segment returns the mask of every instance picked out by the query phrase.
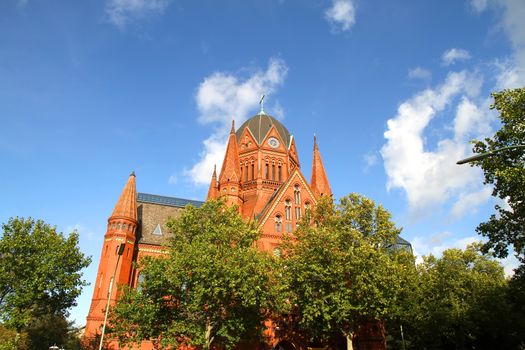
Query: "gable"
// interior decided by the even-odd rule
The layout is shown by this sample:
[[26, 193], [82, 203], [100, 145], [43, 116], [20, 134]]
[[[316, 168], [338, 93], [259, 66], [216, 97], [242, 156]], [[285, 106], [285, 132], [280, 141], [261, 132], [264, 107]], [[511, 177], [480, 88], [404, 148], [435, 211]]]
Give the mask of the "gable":
[[258, 149], [258, 145], [253, 135], [250, 130], [251, 129], [245, 128], [238, 140], [239, 152], [241, 154], [248, 152], [254, 151]]
[[[287, 148], [285, 143], [277, 131], [274, 125], [268, 131], [268, 132], [265, 136], [262, 143], [261, 144], [261, 149], [262, 149], [273, 152], [278, 152], [286, 154], [287, 152]], [[272, 147], [269, 142], [270, 138], [275, 139], [276, 139], [278, 143], [278, 147]]]
[[[300, 206], [302, 209], [302, 213], [304, 214], [305, 203], [310, 202], [314, 207], [317, 203], [316, 198], [306, 180], [300, 171], [297, 169], [291, 173], [289, 178], [271, 199], [262, 213], [258, 226], [263, 229], [263, 232], [266, 233], [264, 228], [269, 218], [273, 217], [280, 212], [284, 212], [285, 199], [289, 198], [294, 199], [295, 184], [299, 186], [301, 193], [301, 201]], [[296, 203], [292, 203], [294, 208], [296, 207]], [[296, 219], [291, 221], [295, 223]]]

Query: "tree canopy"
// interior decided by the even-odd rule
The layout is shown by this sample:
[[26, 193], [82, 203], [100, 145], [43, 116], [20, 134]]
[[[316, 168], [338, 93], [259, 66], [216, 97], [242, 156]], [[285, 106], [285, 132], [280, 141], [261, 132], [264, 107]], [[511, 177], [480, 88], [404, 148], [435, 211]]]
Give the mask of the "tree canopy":
[[81, 270], [89, 265], [91, 259], [83, 254], [78, 247], [78, 233], [74, 232], [66, 236], [45, 222], [29, 218], [25, 219], [16, 217], [10, 219], [7, 223], [2, 225], [2, 236], [0, 240], [0, 322], [19, 331], [25, 328], [36, 317], [43, 315], [58, 315], [67, 316], [68, 309], [76, 304], [76, 299], [87, 284], [82, 278]]
[[138, 289], [126, 289], [112, 312], [111, 329], [124, 344], [149, 339], [161, 346], [187, 344], [208, 349], [213, 345], [229, 349], [243, 340], [252, 340], [260, 337], [264, 328], [264, 322], [273, 306], [271, 256], [258, 250], [254, 244], [260, 233], [254, 224], [243, 220], [236, 207], [227, 207], [223, 201], [207, 201], [201, 208], [187, 207], [178, 219], [171, 220], [167, 225], [172, 235], [168, 248], [170, 253], [165, 257], [145, 259], [140, 265], [143, 282]]
[[328, 341], [335, 336], [350, 335], [360, 319], [384, 319], [396, 315], [406, 269], [414, 268], [411, 254], [390, 249], [401, 231], [391, 222], [390, 214], [382, 206], [378, 206], [371, 200], [357, 194], [352, 194], [341, 199], [340, 204], [336, 207], [330, 197], [322, 197], [311, 217], [306, 219], [295, 232], [295, 237], [284, 243], [283, 247], [282, 272], [286, 290], [285, 295], [293, 306], [289, 312], [297, 314], [297, 326], [309, 335], [310, 340]]
[[405, 327], [408, 348], [419, 349], [471, 349], [518, 348], [519, 336], [513, 332], [515, 328], [513, 315], [514, 311], [509, 302], [507, 284], [501, 264], [490, 257], [481, 253], [481, 243], [476, 243], [464, 249], [447, 249], [439, 258], [432, 255], [425, 256], [422, 263], [417, 265], [417, 275], [407, 287], [407, 300], [400, 314], [401, 321]]
[[519, 145], [525, 145], [525, 88], [521, 88], [493, 93], [494, 103], [491, 107], [499, 113], [501, 128], [490, 138], [474, 143], [473, 151], [479, 154], [496, 151], [493, 155], [480, 160], [474, 163], [483, 169], [485, 176], [485, 183], [494, 185], [493, 195], [505, 201], [508, 205], [496, 205], [497, 214], [493, 214], [488, 220], [478, 226], [477, 232], [488, 238], [484, 251], [493, 250], [497, 257], [507, 257], [511, 245], [520, 259], [525, 260], [525, 148], [508, 149], [498, 152], [501, 148]]

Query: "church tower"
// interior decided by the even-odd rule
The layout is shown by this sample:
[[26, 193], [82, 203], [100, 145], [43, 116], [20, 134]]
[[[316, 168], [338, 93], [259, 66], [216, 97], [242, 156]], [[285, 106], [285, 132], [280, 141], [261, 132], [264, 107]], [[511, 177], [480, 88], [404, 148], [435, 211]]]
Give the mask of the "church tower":
[[[102, 249], [101, 256], [90, 309], [87, 318], [85, 334], [89, 337], [93, 337], [100, 333], [100, 327], [104, 320], [104, 316], [108, 298], [108, 294], [112, 284], [114, 283], [109, 303], [113, 304], [117, 300], [118, 286], [125, 285], [129, 285], [132, 271], [132, 265], [138, 220], [137, 221], [136, 185], [135, 174], [132, 172], [119, 198], [109, 219]], [[117, 267], [118, 253], [119, 248], [123, 250], [120, 260]], [[123, 244], [124, 248], [120, 248]]]
[[331, 194], [330, 187], [317, 144], [314, 138], [314, 154], [312, 166], [312, 180], [308, 183], [301, 171], [299, 159], [294, 138], [283, 124], [268, 114], [262, 108], [259, 113], [246, 121], [236, 131], [233, 123], [229, 136], [227, 148], [218, 181], [214, 170], [208, 193], [208, 199], [225, 198], [227, 203], [237, 205], [244, 219], [256, 221], [264, 234], [258, 244], [264, 250], [274, 250], [280, 243], [284, 234], [291, 234], [301, 220], [304, 213], [317, 203], [318, 196]]

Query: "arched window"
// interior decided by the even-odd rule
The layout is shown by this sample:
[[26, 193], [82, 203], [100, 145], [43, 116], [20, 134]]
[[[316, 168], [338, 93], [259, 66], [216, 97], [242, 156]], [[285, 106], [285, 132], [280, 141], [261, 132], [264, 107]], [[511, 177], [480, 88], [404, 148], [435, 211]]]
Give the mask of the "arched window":
[[301, 207], [299, 206], [298, 205], [295, 209], [296, 221], [299, 221], [301, 218]]
[[252, 174], [251, 179], [253, 180], [255, 179], [254, 166], [254, 162], [252, 159], [251, 166], [251, 176]]
[[285, 202], [285, 218], [287, 221], [292, 220], [292, 215], [291, 202], [288, 198]]
[[277, 214], [275, 218], [275, 230], [277, 233], [282, 232], [282, 219], [280, 214]]
[[266, 168], [265, 173], [265, 179], [267, 179], [268, 181], [269, 177], [269, 163], [267, 162], [266, 161], [265, 168], [266, 166], [265, 170]]
[[275, 163], [273, 161], [272, 166], [272, 180], [275, 181], [276, 179]]
[[281, 182], [282, 180], [282, 167], [280, 163], [278, 166], [278, 181]]
[[300, 189], [299, 185], [295, 185], [294, 190], [294, 200], [296, 205], [300, 205], [301, 203]]
[[245, 181], [248, 181], [249, 177], [248, 172], [248, 164], [246, 161], [245, 166]]

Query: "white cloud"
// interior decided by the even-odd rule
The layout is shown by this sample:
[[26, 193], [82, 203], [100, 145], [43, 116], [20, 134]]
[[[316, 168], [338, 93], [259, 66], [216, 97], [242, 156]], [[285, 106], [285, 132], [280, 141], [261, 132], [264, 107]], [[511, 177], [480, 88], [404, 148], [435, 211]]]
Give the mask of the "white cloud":
[[174, 185], [178, 183], [178, 176], [174, 174], [172, 175], [168, 178], [168, 183], [172, 185]]
[[490, 100], [486, 99], [479, 107], [467, 97], [463, 96], [457, 108], [457, 113], [453, 124], [455, 139], [459, 142], [468, 138], [468, 134], [483, 135], [488, 135], [492, 132], [491, 123], [496, 119], [496, 115], [490, 109]]
[[[469, 236], [461, 238], [457, 238], [450, 232], [445, 231], [437, 234], [427, 239], [419, 236], [414, 238], [411, 242], [414, 254], [416, 258], [417, 265], [423, 261], [423, 257], [431, 254], [437, 257], [441, 257], [443, 252], [448, 249], [454, 248], [464, 250], [469, 245], [476, 242], [483, 242], [483, 239], [479, 236]], [[513, 270], [519, 266], [519, 260], [511, 253], [506, 259], [495, 259], [502, 264], [506, 276], [511, 276], [514, 274]]]
[[353, 0], [333, 0], [332, 6], [325, 11], [325, 17], [329, 22], [331, 24], [334, 31], [348, 31], [355, 23], [355, 13], [356, 9]]
[[124, 29], [129, 22], [136, 19], [141, 19], [161, 14], [163, 13], [169, 4], [170, 0], [109, 0], [106, 9], [110, 22], [111, 22], [121, 29]]
[[18, 0], [17, 4], [18, 4], [19, 7], [25, 7], [27, 5], [28, 1], [29, 0]]
[[484, 11], [487, 7], [488, 5], [488, 0], [470, 0], [469, 3], [470, 6], [475, 12], [480, 13]]
[[[387, 189], [400, 188], [406, 193], [411, 213], [423, 213], [427, 210], [452, 198], [456, 199], [460, 196], [479, 191], [482, 181], [480, 169], [455, 165], [456, 161], [467, 156], [469, 147], [468, 141], [473, 138], [482, 137], [491, 132], [489, 125], [493, 114], [481, 112], [470, 99], [478, 96], [482, 78], [466, 71], [449, 73], [443, 85], [421, 91], [400, 105], [396, 116], [387, 122], [387, 130], [384, 135], [387, 141], [381, 150], [385, 168], [388, 178]], [[452, 127], [445, 126], [441, 131], [450, 129], [454, 134], [450, 137], [443, 137], [437, 141], [435, 150], [428, 150], [425, 132], [432, 120], [447, 107], [459, 101], [454, 110], [456, 111]], [[459, 206], [456, 212], [459, 213]]]
[[408, 73], [408, 77], [411, 79], [415, 79], [430, 80], [432, 76], [431, 72], [423, 68], [419, 67], [415, 67], [415, 68], [409, 70]]
[[492, 191], [489, 187], [485, 187], [480, 190], [472, 192], [461, 193], [457, 201], [453, 206], [452, 210], [452, 214], [455, 218], [459, 218], [470, 212], [475, 213], [480, 204], [487, 202], [491, 196]]
[[367, 170], [371, 167], [377, 164], [378, 160], [378, 156], [376, 153], [370, 152], [363, 156], [363, 159], [366, 165], [365, 168], [365, 170]]
[[467, 51], [463, 49], [453, 48], [448, 50], [443, 53], [441, 59], [442, 59], [442, 63], [446, 66], [450, 65], [456, 62], [456, 61], [467, 60], [471, 58], [471, 57], [468, 51]]
[[498, 88], [513, 88], [525, 85], [525, 7], [522, 0], [499, 0], [498, 4], [504, 8], [503, 15], [501, 22], [501, 26], [509, 37], [514, 52], [510, 60], [499, 64], [500, 74], [498, 78]]
[[[448, 232], [442, 232], [435, 235], [428, 239], [419, 236], [414, 238], [411, 242], [414, 254], [416, 257], [416, 263], [420, 263], [423, 261], [422, 257], [431, 254], [439, 258], [445, 250], [453, 248], [461, 249], [465, 249], [468, 245], [481, 240], [479, 236], [470, 236], [462, 238], [454, 238], [452, 233]], [[438, 236], [437, 240], [433, 239]]]
[[[204, 149], [200, 156], [200, 160], [189, 169], [185, 170], [185, 174], [194, 184], [201, 185], [209, 184], [214, 165], [220, 170], [224, 155], [228, 133], [231, 127], [232, 117], [238, 126], [248, 118], [250, 112], [257, 108], [262, 94], [271, 95], [283, 84], [288, 68], [283, 60], [278, 58], [271, 58], [266, 70], [256, 69], [250, 76], [243, 78], [238, 75], [229, 73], [217, 72], [205, 78], [199, 86], [195, 97], [198, 109], [200, 113], [198, 120], [204, 124], [215, 124], [216, 128], [210, 137], [203, 141]], [[277, 110], [282, 118], [283, 111], [277, 102]]]

